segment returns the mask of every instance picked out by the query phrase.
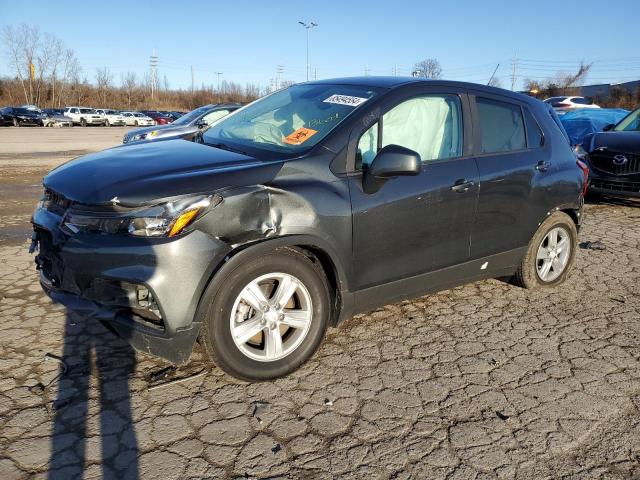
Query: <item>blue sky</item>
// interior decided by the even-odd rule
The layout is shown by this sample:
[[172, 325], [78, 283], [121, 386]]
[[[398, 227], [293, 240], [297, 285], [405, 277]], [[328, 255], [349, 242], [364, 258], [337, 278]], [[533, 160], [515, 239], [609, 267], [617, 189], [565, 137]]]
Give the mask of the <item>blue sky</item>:
[[[582, 60], [593, 61], [594, 65], [587, 83], [640, 79], [640, 54], [635, 40], [640, 16], [640, 0], [622, 0], [611, 3], [587, 0], [579, 1], [425, 1], [247, 1], [136, 1], [0, 0], [0, 25], [27, 23], [60, 37], [68, 47], [74, 49], [89, 80], [93, 81], [96, 68], [110, 67], [118, 84], [122, 73], [131, 70], [142, 76], [148, 73], [149, 57], [155, 47], [159, 60], [159, 78], [166, 76], [171, 87], [185, 88], [191, 85], [191, 65], [194, 69], [196, 84], [217, 84], [215, 72], [223, 72], [222, 79], [268, 85], [279, 64], [283, 66], [283, 79], [301, 81], [305, 79], [305, 31], [297, 20], [313, 20], [320, 25], [310, 33], [310, 63], [319, 78], [368, 74], [374, 75], [409, 74], [415, 62], [433, 56], [441, 62], [444, 78], [486, 83], [499, 62], [497, 75], [506, 89], [511, 87], [512, 58], [519, 58], [518, 79], [552, 77], [558, 70], [570, 71]], [[0, 76], [10, 71], [4, 51], [0, 57]]]

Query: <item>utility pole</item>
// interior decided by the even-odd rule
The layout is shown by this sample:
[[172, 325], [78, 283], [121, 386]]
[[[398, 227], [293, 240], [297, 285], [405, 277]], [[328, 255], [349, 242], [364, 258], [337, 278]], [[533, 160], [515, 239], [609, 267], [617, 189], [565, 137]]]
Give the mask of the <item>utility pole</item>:
[[223, 75], [223, 72], [214, 72], [214, 73], [217, 77], [217, 85], [218, 103], [222, 102], [221, 101], [220, 82], [220, 76]]
[[398, 76], [398, 73], [397, 64], [394, 64], [393, 71], [393, 76]]
[[214, 73], [217, 77], [217, 89], [219, 93], [220, 91], [220, 76], [223, 75], [223, 72], [214, 72]]
[[278, 90], [280, 87], [280, 78], [284, 71], [284, 66], [282, 65], [277, 65], [276, 71], [275, 86], [275, 90]]
[[314, 27], [318, 27], [318, 24], [312, 21], [308, 22], [299, 21], [298, 23], [302, 25], [306, 30], [306, 81], [309, 81], [310, 66], [309, 59], [309, 30]]
[[195, 79], [194, 68], [192, 64], [191, 66], [191, 92], [192, 96], [193, 96], [195, 88]]
[[151, 81], [151, 98], [153, 102], [154, 96], [157, 84], [157, 70], [158, 58], [156, 54], [156, 49], [154, 48], [150, 57]]
[[314, 76], [313, 74], [314, 80], [317, 80], [317, 67], [314, 67]]
[[364, 74], [365, 76], [369, 76], [370, 68], [369, 70], [368, 66], [365, 66], [364, 70]]
[[517, 78], [517, 66], [518, 62], [517, 55], [516, 53], [512, 61], [512, 75], [511, 90], [514, 91], [515, 89]]

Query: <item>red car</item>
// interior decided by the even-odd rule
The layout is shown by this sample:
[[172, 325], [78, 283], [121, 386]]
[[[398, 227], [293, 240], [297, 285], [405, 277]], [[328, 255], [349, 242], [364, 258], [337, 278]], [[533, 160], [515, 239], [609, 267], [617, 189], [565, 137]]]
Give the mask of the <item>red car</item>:
[[173, 122], [173, 118], [170, 117], [162, 113], [155, 111], [142, 111], [144, 114], [156, 121], [157, 125], [165, 125]]

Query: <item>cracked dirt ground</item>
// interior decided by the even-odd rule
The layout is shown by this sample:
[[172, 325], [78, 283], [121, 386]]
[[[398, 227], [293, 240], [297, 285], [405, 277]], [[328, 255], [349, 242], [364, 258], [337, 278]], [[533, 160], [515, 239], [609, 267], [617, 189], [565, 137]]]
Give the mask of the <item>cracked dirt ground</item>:
[[[0, 244], [0, 479], [58, 477], [163, 479], [244, 477], [307, 478], [524, 478], [640, 478], [640, 208], [621, 205], [590, 205], [579, 241], [603, 241], [606, 250], [578, 249], [576, 267], [565, 285], [554, 290], [526, 291], [497, 280], [484, 281], [386, 307], [355, 318], [329, 332], [327, 340], [311, 361], [294, 374], [271, 383], [242, 384], [214, 369], [194, 378], [150, 389], [150, 376], [168, 365], [147, 355], [137, 354], [99, 324], [55, 306], [41, 292], [26, 244], [19, 242]], [[197, 352], [190, 365], [174, 374], [176, 379], [200, 369]]]

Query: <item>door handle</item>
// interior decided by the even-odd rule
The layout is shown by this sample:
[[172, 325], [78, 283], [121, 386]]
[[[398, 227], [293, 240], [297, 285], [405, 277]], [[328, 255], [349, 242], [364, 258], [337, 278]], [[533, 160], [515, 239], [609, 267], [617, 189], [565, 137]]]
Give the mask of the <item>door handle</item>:
[[549, 168], [551, 164], [549, 162], [542, 160], [538, 162], [535, 168], [539, 171], [542, 172], [546, 172]]
[[475, 182], [464, 179], [458, 179], [451, 188], [451, 190], [457, 193], [463, 193], [469, 190], [469, 188], [473, 186]]

